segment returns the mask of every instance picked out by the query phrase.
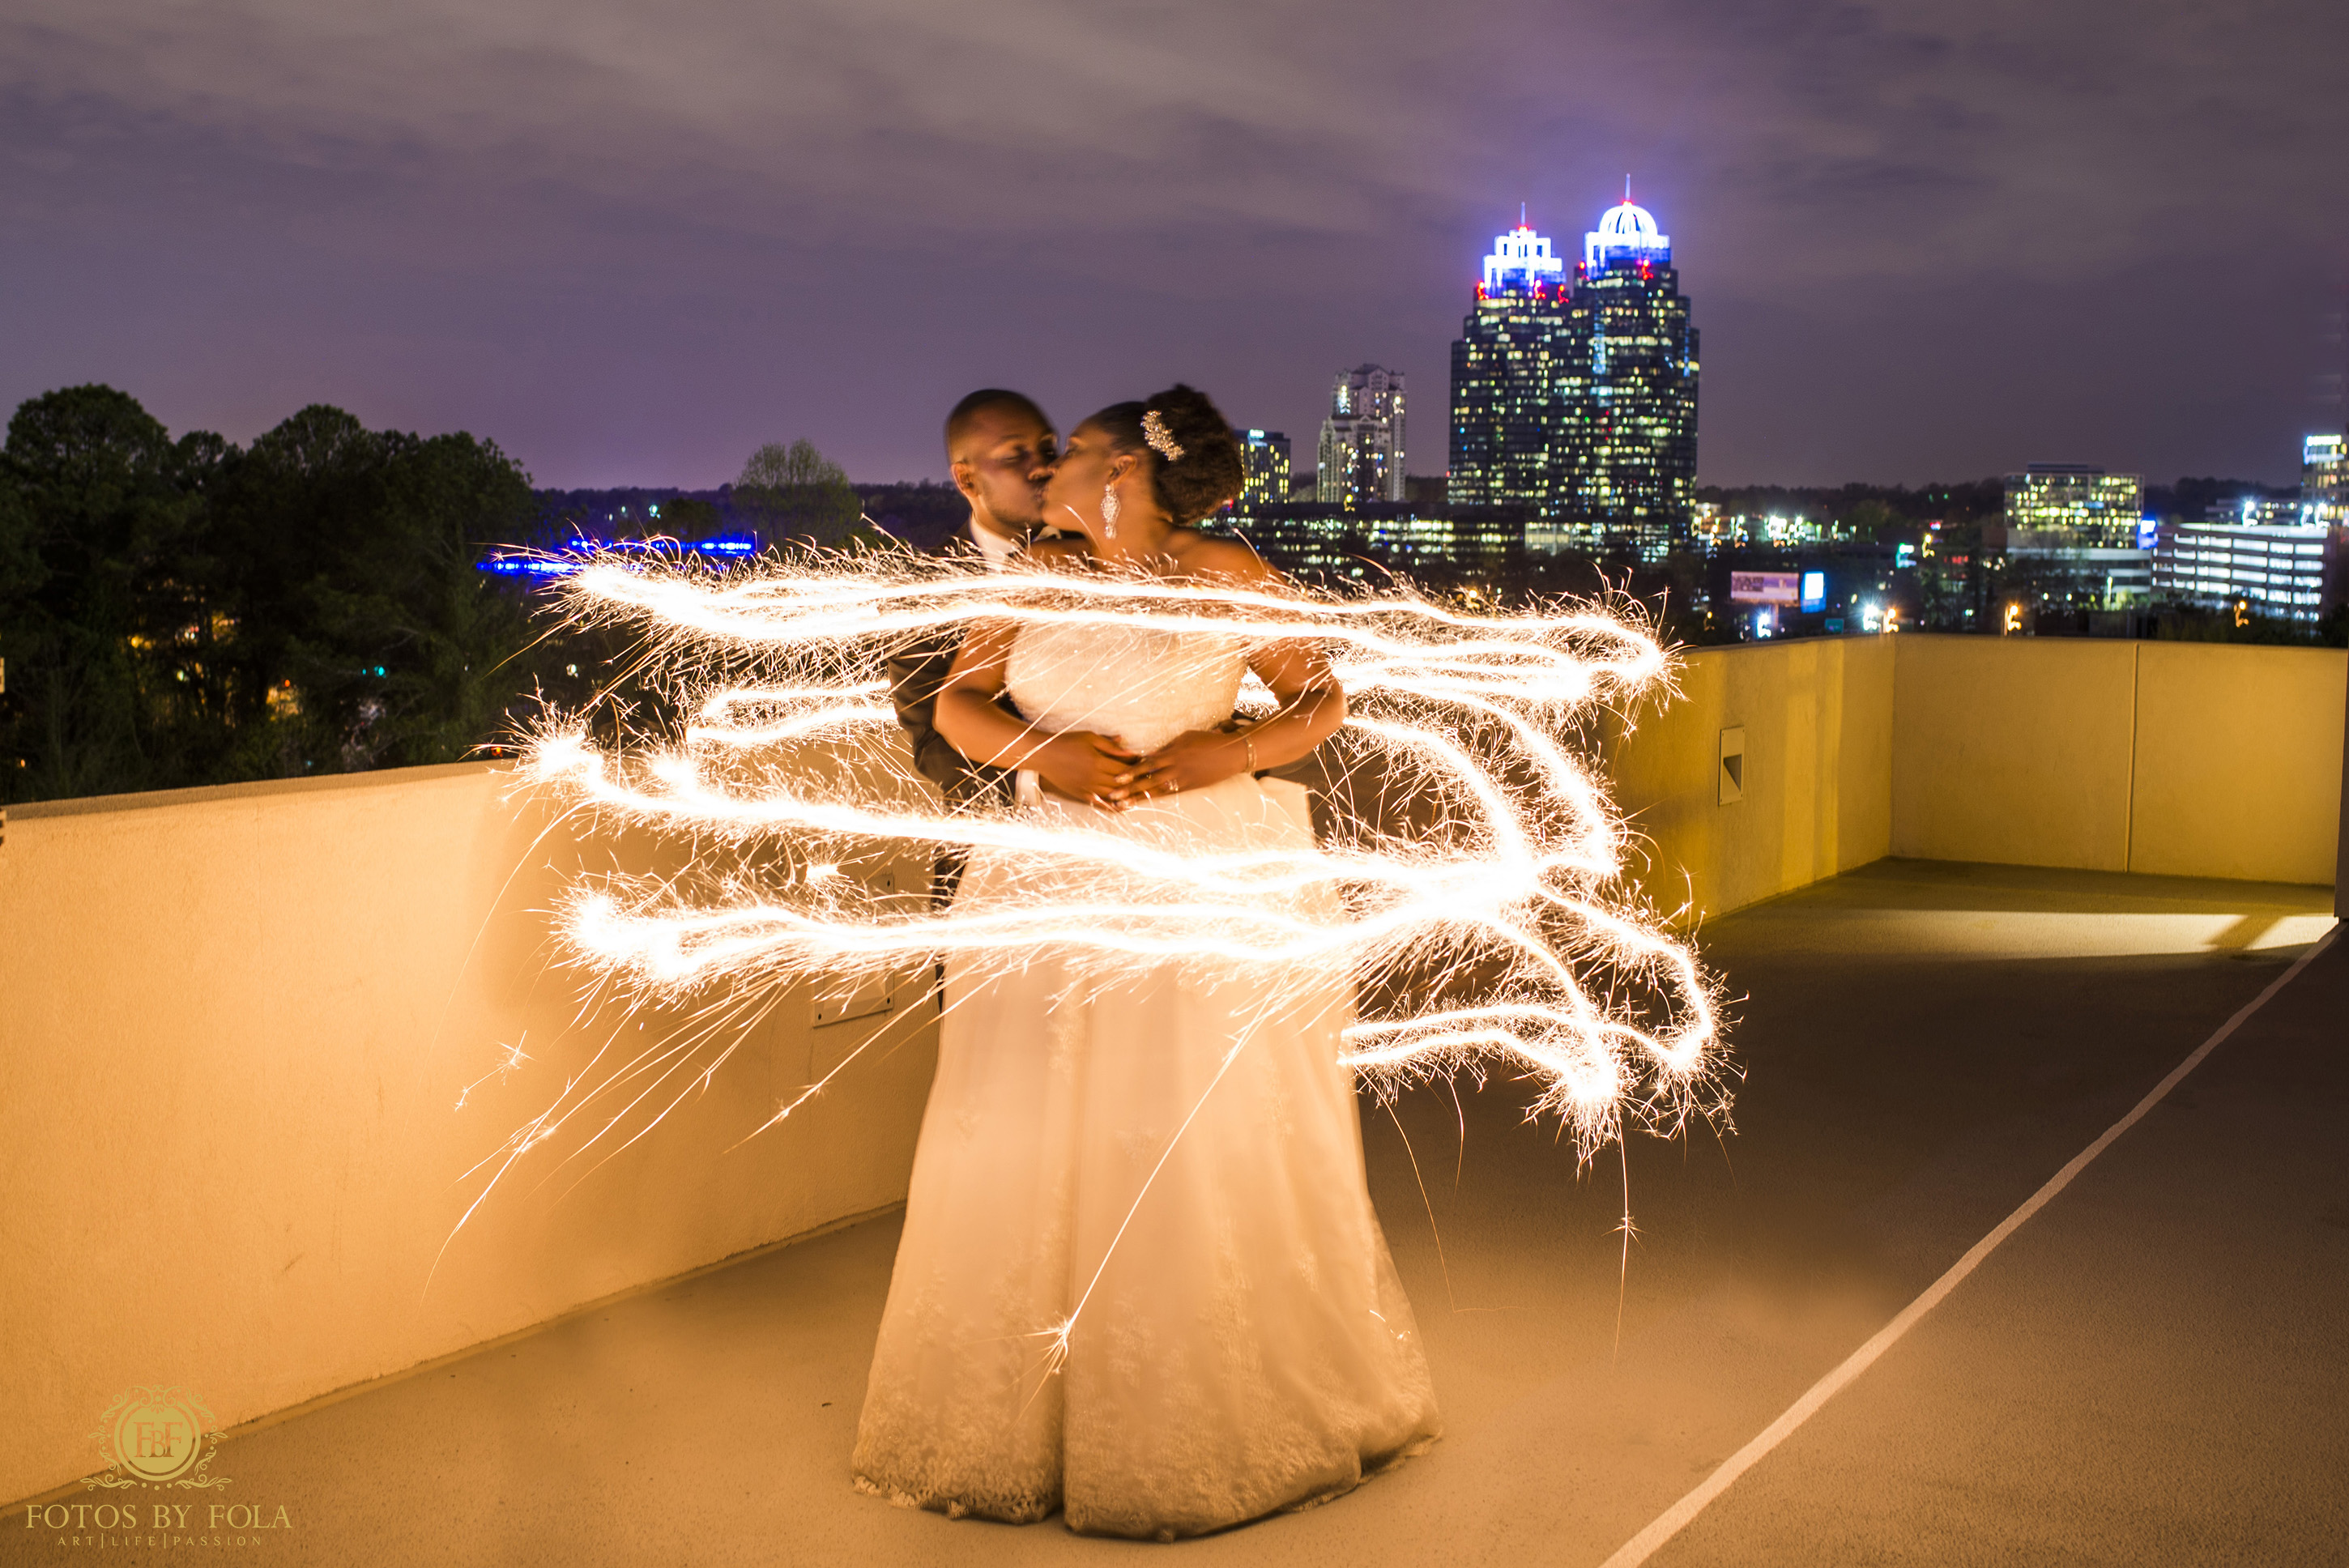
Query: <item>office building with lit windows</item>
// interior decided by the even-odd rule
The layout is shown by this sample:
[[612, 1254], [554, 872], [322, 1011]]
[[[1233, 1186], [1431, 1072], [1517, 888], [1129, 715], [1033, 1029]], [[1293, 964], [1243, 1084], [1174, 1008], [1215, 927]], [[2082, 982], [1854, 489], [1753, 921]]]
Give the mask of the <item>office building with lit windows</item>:
[[1206, 526], [1246, 541], [1267, 560], [1290, 575], [1319, 585], [1342, 586], [1382, 580], [1396, 573], [1426, 580], [1431, 576], [1456, 586], [1491, 587], [1507, 572], [1522, 548], [1522, 527], [1510, 516], [1484, 511], [1429, 513], [1406, 503], [1363, 503], [1350, 511], [1312, 501], [1231, 511]]
[[1290, 441], [1284, 433], [1254, 428], [1232, 431], [1242, 450], [1244, 480], [1237, 508], [1245, 513], [1268, 506], [1285, 505], [1289, 500], [1292, 471]]
[[1338, 373], [1333, 386], [1330, 413], [1322, 425], [1317, 455], [1316, 501], [1350, 511], [1365, 506], [1399, 503], [1406, 500], [1404, 459], [1405, 378], [1402, 373], [1368, 364]]
[[2349, 524], [2349, 438], [2340, 433], [2311, 434], [2304, 438], [2299, 521], [2305, 524], [2327, 526]]
[[2039, 548], [2131, 549], [2137, 545], [2143, 504], [2143, 484], [2140, 476], [2108, 473], [2097, 468], [2073, 465], [2034, 464], [2004, 479], [2004, 521], [2012, 542], [2016, 533], [2033, 534]]
[[1626, 199], [1585, 236], [1583, 257], [1570, 275], [1547, 239], [1524, 223], [1496, 238], [1453, 357], [1450, 500], [1454, 507], [1516, 509], [1524, 512], [1531, 547], [1635, 545], [1642, 555], [1657, 557], [1691, 524], [1696, 469], [1698, 337], [1672, 264], [1670, 241], [1648, 211]]
[[2151, 566], [2154, 593], [2169, 600], [2212, 607], [2239, 606], [2252, 615], [2313, 622], [2332, 608], [2343, 595], [2343, 568], [2349, 563], [2349, 529], [2315, 525], [2163, 523]]
[[1559, 390], [1568, 289], [1564, 259], [1554, 253], [1550, 241], [1523, 222], [1495, 239], [1460, 339], [1453, 343], [1447, 500], [1452, 509], [1519, 509], [1534, 518], [1554, 516], [1562, 492], [1557, 440], [1566, 417]]
[[2080, 465], [2035, 464], [2005, 478], [2003, 552], [2010, 564], [2037, 579], [2047, 600], [2087, 609], [2121, 610], [2144, 599], [2156, 586], [2150, 522], [2142, 516], [2142, 478]]
[[1564, 403], [1562, 517], [1599, 545], [1634, 544], [1644, 558], [1660, 559], [1674, 539], [1688, 533], [1692, 515], [1697, 459], [1698, 335], [1672, 263], [1671, 243], [1648, 211], [1626, 196], [1587, 235], [1567, 315], [1568, 354], [1561, 386]]
[[2295, 499], [2251, 493], [2211, 509], [2207, 522], [2165, 522], [2159, 527], [2151, 572], [2153, 593], [2168, 601], [2302, 622], [2319, 620], [2349, 596], [2349, 438], [2327, 431], [2304, 438], [2301, 490]]

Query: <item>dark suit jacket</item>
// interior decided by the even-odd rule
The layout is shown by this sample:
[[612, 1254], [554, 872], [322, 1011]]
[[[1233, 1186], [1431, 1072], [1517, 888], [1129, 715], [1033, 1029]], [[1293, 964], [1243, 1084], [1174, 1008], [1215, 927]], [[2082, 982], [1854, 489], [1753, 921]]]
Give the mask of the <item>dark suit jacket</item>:
[[[961, 643], [959, 632], [945, 632], [912, 643], [889, 657], [886, 671], [898, 719], [907, 733], [919, 772], [938, 786], [951, 808], [957, 810], [1010, 805], [1014, 775], [1009, 770], [968, 760], [936, 732], [936, 702]], [[967, 533], [957, 533], [939, 553], [984, 571], [984, 559]]]

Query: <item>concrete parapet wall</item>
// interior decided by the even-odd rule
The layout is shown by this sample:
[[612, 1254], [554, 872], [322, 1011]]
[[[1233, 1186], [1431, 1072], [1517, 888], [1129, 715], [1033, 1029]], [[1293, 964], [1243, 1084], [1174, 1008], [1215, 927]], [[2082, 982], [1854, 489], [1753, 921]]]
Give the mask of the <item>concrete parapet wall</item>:
[[2348, 654], [2328, 649], [2103, 640], [1903, 636], [1898, 640], [1893, 766], [1893, 853], [1923, 858], [2315, 884], [2335, 878]]
[[[1642, 707], [1628, 734], [1610, 734], [1605, 749], [1617, 800], [1640, 839], [1633, 854], [1634, 875], [1658, 907], [1694, 919], [1735, 909], [1879, 859], [1890, 851], [1890, 777], [1895, 660], [1891, 638], [1808, 640], [1691, 652], [1678, 673], [1679, 696]], [[1721, 776], [1723, 732], [1742, 740], [1740, 799], [1723, 804]]]
[[[584, 997], [578, 974], [551, 966], [547, 911], [572, 871], [653, 866], [659, 848], [508, 798], [509, 773], [465, 766], [16, 809], [0, 851], [0, 1498], [26, 1497], [99, 1468], [90, 1434], [115, 1397], [139, 1384], [183, 1386], [233, 1425], [538, 1324], [585, 1304], [902, 1200], [935, 1050], [935, 1008], [920, 985], [900, 987], [901, 1012], [817, 1029], [810, 995], [792, 995], [747, 1029], [725, 1024], [691, 1055], [664, 1060], [533, 1147], [458, 1230], [513, 1136], [582, 1076], [679, 1039], [686, 1009], [624, 1010]], [[880, 1047], [792, 1119], [734, 1149], [787, 1094], [867, 1038]], [[636, 1113], [590, 1146], [598, 1109], [650, 1090]], [[650, 1110], [682, 1097], [656, 1135], [620, 1148]], [[695, 1073], [729, 1043], [735, 1056], [701, 1088]], [[500, 1073], [512, 1045], [529, 1058]]]
[[2349, 655], [2337, 650], [2147, 643], [2138, 645], [2129, 871], [2302, 883], [2331, 883], [2336, 875]]
[[[658, 868], [661, 846], [551, 815], [491, 768], [468, 766], [17, 808], [0, 844], [0, 1499], [35, 1495], [98, 1467], [88, 1435], [115, 1397], [141, 1383], [183, 1386], [232, 1425], [432, 1360], [642, 1285], [901, 1200], [936, 1050], [926, 983], [908, 979], [891, 1015], [817, 1028], [804, 991], [750, 1022], [660, 1007], [627, 1014], [552, 965], [547, 911], [575, 872]], [[2333, 880], [2348, 657], [2338, 651], [1908, 635], [1695, 650], [1683, 662], [1681, 697], [1601, 738], [1617, 799], [1641, 836], [1636, 872], [1656, 903], [1696, 918], [1732, 911], [1889, 855], [2317, 883]], [[684, 1038], [699, 1042], [630, 1081], [650, 1098], [613, 1132], [588, 1145], [600, 1117], [585, 1112], [533, 1149], [459, 1229], [512, 1137], [584, 1076]], [[786, 1096], [867, 1041], [871, 1053], [790, 1121], [735, 1147]], [[1723, 803], [1723, 731], [1742, 739], [1738, 799]], [[688, 1090], [655, 1136], [626, 1143], [646, 1113]], [[899, 886], [920, 886], [926, 867], [898, 862]]]
[[[1683, 656], [1678, 699], [1643, 707], [1629, 734], [1609, 731], [1605, 748], [1618, 800], [1644, 838], [1633, 872], [1657, 906], [1695, 919], [1726, 913], [1885, 856], [2329, 885], [2336, 865], [2349, 655], [2338, 650], [2120, 641], [1905, 635], [1693, 649]], [[1724, 730], [1743, 734], [1742, 799], [1722, 804], [1718, 770]]]
[[2136, 643], [2104, 640], [1903, 635], [1895, 639], [1896, 672], [1892, 732], [1892, 853], [1922, 860], [1977, 861], [2121, 872], [2127, 869]]

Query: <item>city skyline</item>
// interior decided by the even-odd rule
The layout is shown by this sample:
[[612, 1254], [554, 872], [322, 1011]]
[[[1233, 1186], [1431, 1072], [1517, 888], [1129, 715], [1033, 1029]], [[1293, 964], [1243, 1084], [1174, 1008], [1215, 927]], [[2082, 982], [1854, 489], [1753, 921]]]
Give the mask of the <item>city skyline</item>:
[[1495, 237], [1452, 355], [1449, 500], [1455, 506], [1513, 509], [1538, 525], [1527, 534], [1558, 543], [1632, 542], [1645, 556], [1659, 556], [1689, 529], [1697, 464], [1700, 350], [1689, 299], [1680, 292], [1671, 243], [1651, 212], [1632, 201], [1627, 192], [1584, 236], [1582, 258], [1569, 275], [1551, 240], [1525, 222]]
[[[807, 437], [864, 480], [942, 477], [936, 412], [975, 384], [1020, 385], [1062, 420], [1180, 378], [1207, 388], [1239, 426], [1313, 430], [1328, 366], [1371, 360], [1438, 386], [1473, 245], [1516, 215], [1568, 232], [1622, 184], [1671, 219], [1708, 330], [1703, 483], [1926, 482], [2059, 462], [2288, 482], [2323, 394], [2336, 427], [2349, 242], [2349, 112], [2327, 74], [2349, 43], [2339, 7], [2278, 4], [2220, 18], [2084, 4], [2052, 14], [1925, 7], [1805, 12], [1369, 8], [1341, 47], [1301, 46], [1299, 20], [1209, 5], [1141, 52], [1123, 24], [1026, 0], [978, 20], [919, 8], [802, 5], [783, 15], [709, 0], [652, 29], [601, 10], [577, 19], [526, 3], [481, 14], [399, 0], [354, 23], [264, 4], [229, 16], [36, 0], [0, 23], [1, 207], [3, 398], [95, 380], [130, 390], [170, 425], [247, 439], [305, 403], [336, 403], [378, 426], [476, 431], [513, 450], [543, 485], [717, 484], [761, 441]], [[2229, 310], [2199, 310], [2199, 281], [2222, 276]]]

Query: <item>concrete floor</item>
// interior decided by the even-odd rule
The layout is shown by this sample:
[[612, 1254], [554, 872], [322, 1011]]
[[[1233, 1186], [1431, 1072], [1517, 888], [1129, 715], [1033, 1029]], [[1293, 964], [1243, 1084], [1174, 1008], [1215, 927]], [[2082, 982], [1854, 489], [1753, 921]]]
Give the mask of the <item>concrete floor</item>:
[[[1365, 1109], [1373, 1191], [1423, 1326], [1449, 1431], [1434, 1450], [1330, 1506], [1166, 1549], [901, 1511], [850, 1491], [846, 1460], [897, 1228], [879, 1220], [688, 1281], [231, 1441], [220, 1460], [243, 1501], [286, 1504], [295, 1525], [248, 1554], [293, 1563], [836, 1563], [1098, 1562], [1167, 1551], [1196, 1563], [1597, 1564], [1768, 1424], [2130, 1106], [2327, 928], [2328, 891], [1889, 861], [1715, 923], [1702, 945], [1739, 996], [1734, 1043], [1747, 1071], [1733, 1138], [1633, 1145], [1628, 1176], [1641, 1237], [1618, 1272], [1622, 1174], [1610, 1157], [1578, 1179], [1570, 1154], [1520, 1122], [1511, 1085]], [[2349, 942], [2337, 943], [1880, 1360], [1660, 1552], [1656, 1563], [2348, 1562], [2349, 1164], [2338, 1156], [2349, 1099]], [[77, 1553], [22, 1531], [0, 1537], [0, 1561], [49, 1562]]]

